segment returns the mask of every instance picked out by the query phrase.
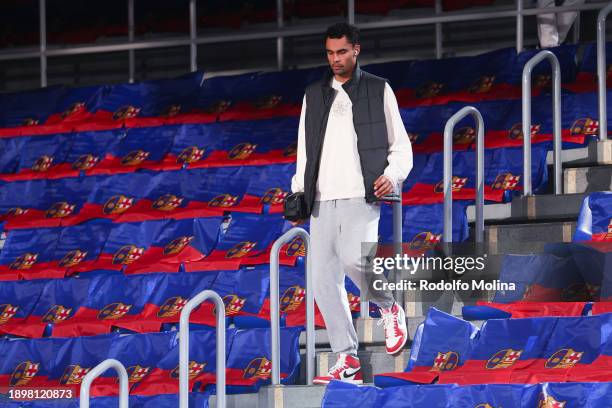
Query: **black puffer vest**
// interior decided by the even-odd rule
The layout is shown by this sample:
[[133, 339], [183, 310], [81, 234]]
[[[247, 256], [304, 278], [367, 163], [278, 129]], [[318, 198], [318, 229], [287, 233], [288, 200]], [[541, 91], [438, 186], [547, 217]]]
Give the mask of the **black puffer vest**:
[[[386, 80], [361, 70], [357, 63], [351, 79], [342, 85], [352, 102], [353, 123], [357, 136], [357, 144], [365, 190], [365, 198], [368, 203], [376, 201], [373, 184], [376, 179], [383, 173], [388, 164], [387, 160], [389, 145], [384, 110], [384, 93]], [[304, 195], [309, 214], [311, 214], [314, 203], [322, 149], [330, 110], [337, 91], [331, 87], [332, 71], [328, 69], [322, 79], [308, 86], [306, 92], [305, 135], [306, 154], [307, 158], [304, 177]]]

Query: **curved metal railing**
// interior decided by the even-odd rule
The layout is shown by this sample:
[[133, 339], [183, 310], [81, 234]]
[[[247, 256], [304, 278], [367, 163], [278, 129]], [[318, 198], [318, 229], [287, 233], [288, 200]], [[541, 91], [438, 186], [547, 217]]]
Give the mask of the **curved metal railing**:
[[86, 374], [81, 383], [80, 390], [80, 397], [79, 408], [89, 408], [90, 404], [90, 390], [92, 382], [103, 373], [109, 369], [114, 368], [118, 375], [119, 379], [119, 408], [128, 408], [129, 402], [129, 390], [128, 375], [126, 370], [122, 363], [115, 359], [107, 359], [99, 364]]
[[523, 144], [523, 194], [526, 196], [532, 195], [531, 167], [531, 75], [533, 67], [545, 59], [549, 59], [552, 69], [553, 93], [553, 143], [554, 165], [554, 190], [555, 194], [562, 194], [561, 149], [561, 78], [560, 65], [557, 58], [551, 51], [543, 50], [530, 59], [524, 66], [522, 76], [522, 122]]
[[222, 298], [215, 292], [211, 290], [204, 290], [194, 297], [186, 304], [181, 312], [180, 319], [179, 350], [179, 396], [180, 408], [188, 408], [189, 388], [188, 368], [189, 364], [189, 320], [192, 311], [202, 303], [207, 300], [212, 300], [216, 307], [216, 406], [219, 408], [225, 408], [226, 404], [226, 394], [225, 390], [226, 378], [226, 362], [225, 337], [226, 333], [225, 320], [225, 306]]
[[315, 344], [314, 313], [314, 297], [312, 279], [311, 262], [309, 261], [310, 237], [307, 231], [301, 228], [292, 228], [286, 232], [274, 242], [271, 250], [270, 261], [270, 308], [271, 330], [271, 342], [272, 348], [271, 352], [272, 362], [272, 385], [280, 385], [280, 327], [279, 284], [279, 253], [282, 246], [296, 237], [300, 237], [304, 244], [306, 251], [306, 271], [305, 276], [306, 288], [306, 352], [307, 384], [311, 385], [314, 377], [315, 363]]
[[471, 106], [466, 106], [453, 115], [446, 123], [444, 131], [444, 148], [443, 152], [444, 156], [443, 170], [444, 216], [444, 223], [443, 242], [448, 243], [452, 243], [452, 162], [453, 136], [455, 125], [466, 116], [471, 115], [476, 123], [476, 158], [477, 162], [476, 173], [476, 200], [475, 241], [481, 244], [484, 240], [484, 124], [482, 116], [478, 110]]

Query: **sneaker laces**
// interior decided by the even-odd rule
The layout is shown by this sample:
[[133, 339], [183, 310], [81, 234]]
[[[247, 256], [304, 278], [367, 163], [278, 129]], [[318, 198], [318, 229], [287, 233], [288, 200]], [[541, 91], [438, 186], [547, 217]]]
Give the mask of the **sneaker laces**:
[[341, 356], [336, 362], [329, 370], [328, 372], [331, 377], [335, 376], [345, 369], [349, 367], [348, 366], [346, 362], [346, 357], [342, 358]]
[[384, 325], [385, 335], [386, 338], [392, 337], [396, 337], [400, 335], [398, 320], [398, 314], [392, 312], [393, 306], [387, 310], [389, 311], [383, 311], [386, 309], [381, 309], [381, 318], [377, 324], [378, 326], [382, 324]]

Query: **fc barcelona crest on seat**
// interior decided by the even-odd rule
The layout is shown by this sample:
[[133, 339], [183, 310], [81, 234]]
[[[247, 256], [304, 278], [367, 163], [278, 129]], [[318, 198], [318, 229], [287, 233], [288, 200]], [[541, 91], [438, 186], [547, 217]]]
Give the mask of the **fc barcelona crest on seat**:
[[178, 296], [174, 296], [176, 297], [171, 297], [166, 300], [160, 307], [157, 313], [157, 317], [161, 318], [165, 318], [172, 317], [178, 315], [182, 311], [183, 307], [187, 304], [189, 299]]
[[418, 133], [414, 132], [407, 132], [408, 137], [411, 143], [416, 143], [420, 140], [420, 136]]
[[17, 207], [13, 207], [6, 211], [4, 215], [7, 216], [17, 216], [22, 215], [28, 212], [30, 210], [23, 208]]
[[118, 250], [114, 255], [112, 261], [113, 264], [121, 264], [126, 265], [131, 264], [140, 258], [143, 254], [145, 249], [142, 247], [138, 247], [134, 245], [125, 245]]
[[19, 364], [14, 370], [9, 380], [9, 386], [14, 387], [24, 386], [28, 384], [38, 373], [40, 368], [40, 364], [29, 361], [26, 361]]
[[128, 383], [135, 383], [139, 382], [148, 375], [152, 368], [149, 367], [144, 367], [139, 365], [135, 365], [127, 368], [126, 369], [128, 376]]
[[[467, 177], [463, 177], [453, 176], [451, 180], [451, 188], [453, 192], [456, 192], [461, 190], [466, 184], [468, 180], [468, 178]], [[440, 180], [434, 187], [434, 192], [437, 193], [443, 193], [443, 188], [444, 180]]]
[[129, 153], [125, 156], [121, 158], [120, 163], [125, 166], [131, 166], [138, 165], [145, 161], [151, 153], [141, 150], [136, 150]]
[[538, 403], [538, 407], [536, 408], [563, 408], [567, 405], [565, 401], [557, 401], [556, 399], [549, 395], [549, 396], [542, 394]]
[[36, 262], [39, 254], [33, 253], [26, 253], [16, 258], [9, 266], [9, 269], [16, 270], [23, 270], [30, 269]]
[[414, 236], [409, 245], [409, 249], [422, 250], [429, 249], [440, 243], [442, 238], [442, 234], [437, 234], [427, 231], [429, 232], [421, 232]]
[[75, 211], [76, 206], [65, 202], [60, 202], [53, 204], [50, 208], [46, 210], [45, 215], [46, 218], [62, 218], [66, 217], [70, 215]]
[[599, 121], [595, 120], [591, 118], [587, 117], [588, 118], [582, 118], [574, 121], [571, 127], [571, 136], [580, 135], [590, 136], [593, 135], [597, 135], [599, 131]]
[[271, 361], [264, 357], [252, 359], [246, 368], [243, 373], [243, 379], [268, 379], [271, 374], [272, 366]]
[[170, 211], [174, 210], [180, 206], [183, 201], [183, 198], [180, 198], [175, 195], [167, 193], [161, 196], [154, 201], [152, 205], [153, 209], [161, 211]]
[[280, 299], [280, 311], [286, 313], [292, 312], [296, 310], [303, 303], [305, 296], [305, 289], [298, 285], [294, 285], [286, 289]]
[[71, 267], [77, 265], [83, 261], [87, 254], [87, 251], [82, 251], [78, 249], [69, 251], [60, 261], [59, 264], [60, 267]]
[[576, 351], [570, 348], [565, 348], [557, 351], [547, 360], [545, 364], [545, 368], [553, 369], [560, 368], [567, 369], [575, 366], [581, 359], [584, 353]]
[[282, 204], [287, 196], [288, 196], [288, 192], [284, 192], [281, 188], [271, 188], [265, 192], [264, 196], [260, 200], [262, 204], [268, 204], [273, 205]]
[[608, 225], [606, 234], [604, 237], [605, 240], [612, 240], [612, 218], [611, 218]]
[[33, 118], [27, 118], [23, 120], [22, 125], [26, 127], [39, 125], [39, 119]]
[[234, 196], [230, 194], [220, 194], [215, 197], [208, 202], [209, 207], [231, 207], [236, 205], [238, 201], [238, 196]]
[[225, 112], [230, 107], [231, 103], [231, 102], [226, 100], [222, 100], [216, 102], [209, 105], [205, 110], [208, 113], [214, 113], [219, 114]]
[[79, 113], [85, 111], [86, 106], [84, 102], [76, 102], [69, 106], [65, 111], [63, 111], [60, 115], [62, 119], [66, 119]]
[[225, 257], [228, 258], [239, 258], [244, 256], [250, 252], [256, 245], [256, 242], [246, 241], [241, 242], [235, 245], [235, 246], [228, 250]]
[[72, 163], [72, 168], [76, 170], [82, 170], [80, 171], [88, 170], [92, 168], [99, 162], [99, 158], [90, 154], [84, 154], [79, 157], [76, 161]]
[[202, 159], [205, 152], [205, 148], [199, 148], [196, 146], [191, 146], [182, 150], [177, 159], [177, 164], [188, 164], [196, 162]]
[[433, 82], [429, 82], [422, 85], [417, 88], [415, 92], [415, 97], [419, 99], [429, 98], [437, 96], [441, 93], [445, 86], [441, 83]]
[[293, 157], [297, 156], [297, 143], [293, 142], [295, 143], [290, 144], [283, 152], [283, 157]]
[[65, 307], [61, 305], [55, 305], [49, 309], [42, 318], [42, 322], [47, 323], [58, 323], [66, 320], [70, 318], [72, 314], [73, 310], [72, 308]]
[[535, 87], [547, 88], [551, 88], [552, 84], [552, 76], [548, 74], [539, 74], [534, 76], [532, 82]]
[[[508, 134], [508, 138], [512, 140], [522, 140], [523, 136], [522, 123], [516, 123], [510, 129]], [[540, 130], [541, 129], [541, 125], [537, 124], [532, 124], [531, 127], [531, 135], [532, 137], [537, 134]]]
[[257, 145], [245, 142], [246, 143], [241, 143], [232, 148], [228, 155], [229, 159], [235, 160], [239, 160], [248, 158], [256, 149]]
[[487, 362], [485, 366], [488, 369], [501, 369], [510, 367], [516, 363], [520, 357], [523, 351], [521, 350], [503, 349], [492, 356]]
[[600, 295], [601, 287], [602, 286], [584, 282], [576, 282], [563, 289], [561, 295], [562, 301], [572, 301], [576, 302], [589, 301], [597, 301]]
[[194, 240], [194, 236], [183, 236], [173, 240], [163, 248], [163, 255], [166, 256], [179, 254], [181, 252]]
[[179, 104], [172, 104], [162, 111], [162, 116], [167, 117], [171, 117], [175, 116], [180, 113], [181, 109], [181, 105]]
[[255, 107], [258, 109], [270, 109], [274, 108], [278, 106], [282, 100], [282, 96], [278, 95], [270, 95], [260, 99], [255, 102]]
[[120, 319], [126, 315], [131, 309], [133, 305], [126, 304], [119, 302], [115, 302], [117, 303], [112, 303], [106, 306], [101, 310], [99, 312], [97, 316], [98, 320], [116, 320]]
[[4, 324], [8, 322], [15, 315], [19, 309], [19, 307], [14, 305], [8, 304], [4, 304], [0, 305], [0, 324]]
[[452, 370], [457, 367], [459, 361], [459, 357], [457, 352], [451, 351], [446, 352], [438, 352], [433, 362], [432, 366], [431, 371], [448, 371]]
[[78, 365], [71, 365], [67, 366], [60, 380], [60, 385], [71, 385], [80, 384], [84, 378], [91, 369], [90, 368], [82, 367]]
[[54, 160], [53, 156], [47, 155], [43, 155], [37, 159], [34, 163], [31, 168], [31, 170], [38, 172], [44, 172], [48, 170], [51, 166], [52, 165]]
[[[206, 366], [205, 362], [190, 361], [188, 367], [188, 376], [189, 380], [193, 380], [199, 375], [200, 375]], [[174, 379], [179, 379], [179, 367], [178, 365], [170, 372], [170, 377]]]
[[482, 76], [468, 88], [468, 92], [473, 93], [484, 93], [489, 92], [492, 88], [494, 84], [496, 77], [494, 76]]
[[118, 110], [113, 113], [112, 118], [114, 120], [121, 120], [133, 118], [137, 116], [140, 112], [140, 108], [137, 108], [131, 105], [127, 105], [120, 107]]
[[114, 195], [104, 204], [103, 209], [103, 213], [108, 215], [113, 214], [120, 214], [128, 210], [132, 206], [134, 202], [133, 198], [122, 195]]
[[492, 186], [492, 190], [511, 190], [515, 189], [518, 185], [520, 181], [520, 175], [514, 175], [511, 173], [500, 173], [496, 178]]
[[453, 135], [453, 144], [460, 145], [469, 145], [475, 142], [476, 136], [476, 132], [474, 128], [467, 126], [469, 127], [463, 127], [457, 130]]
[[287, 255], [292, 257], [299, 256], [305, 256], [306, 254], [306, 250], [305, 245], [301, 237], [294, 237], [289, 243], [287, 247], [286, 253]]
[[240, 312], [246, 303], [246, 299], [238, 296], [234, 294], [230, 294], [223, 297], [223, 301], [225, 305], [226, 313], [227, 316], [231, 316], [236, 315]]

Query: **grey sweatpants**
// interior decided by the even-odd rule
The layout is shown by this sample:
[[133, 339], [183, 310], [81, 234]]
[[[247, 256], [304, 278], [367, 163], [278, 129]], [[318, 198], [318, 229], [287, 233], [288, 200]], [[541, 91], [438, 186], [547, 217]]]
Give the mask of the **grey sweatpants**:
[[[333, 352], [357, 355], [358, 342], [351, 315], [344, 283], [346, 275], [364, 292], [361, 287], [364, 273], [362, 251], [362, 242], [378, 242], [378, 226], [380, 215], [380, 204], [367, 204], [363, 197], [315, 202], [310, 220], [311, 247], [310, 259], [312, 263], [314, 292], [315, 299], [325, 321], [328, 335]], [[372, 299], [379, 307], [388, 308], [393, 305], [393, 295], [389, 292], [376, 291]]]

